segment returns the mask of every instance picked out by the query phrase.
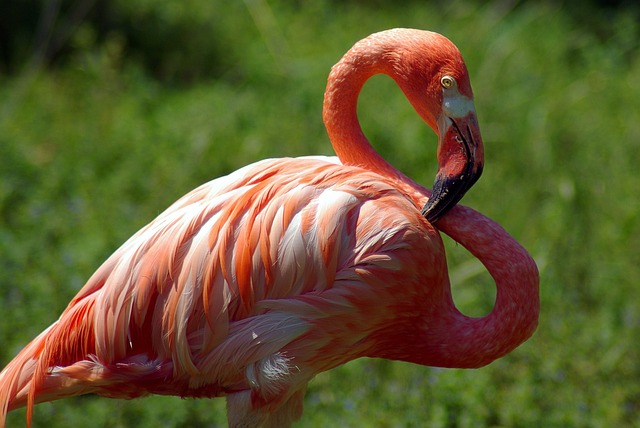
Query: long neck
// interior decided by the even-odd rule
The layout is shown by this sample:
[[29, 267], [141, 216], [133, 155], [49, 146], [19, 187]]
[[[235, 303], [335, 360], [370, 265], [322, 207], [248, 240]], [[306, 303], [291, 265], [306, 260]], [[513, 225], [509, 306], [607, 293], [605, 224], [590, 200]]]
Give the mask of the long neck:
[[332, 145], [336, 153], [343, 164], [358, 166], [377, 172], [385, 174], [395, 174], [395, 169], [374, 150], [362, 131], [357, 115], [357, 104], [359, 95], [364, 84], [370, 77], [380, 72], [377, 62], [372, 58], [357, 57], [350, 61], [344, 58], [332, 68], [325, 94], [323, 110], [323, 119]]
[[439, 326], [442, 331], [435, 331], [433, 337], [442, 340], [433, 354], [441, 361], [430, 361], [430, 365], [436, 365], [448, 367], [480, 367], [510, 352], [532, 335], [537, 326], [539, 310], [539, 276], [535, 262], [523, 247], [518, 244], [501, 226], [468, 207], [457, 206], [438, 222], [439, 229], [464, 246], [483, 263], [496, 282], [496, 303], [491, 313], [481, 318], [466, 317], [453, 308], [448, 319]]
[[387, 162], [371, 145], [362, 131], [357, 115], [357, 109], [358, 97], [365, 82], [372, 76], [378, 74], [386, 74], [394, 77], [389, 63], [384, 60], [384, 45], [367, 45], [353, 47], [331, 70], [325, 94], [323, 110], [323, 119], [332, 145], [341, 162], [346, 165], [358, 166], [404, 183], [416, 193], [423, 197], [430, 194], [427, 190], [415, 183]]

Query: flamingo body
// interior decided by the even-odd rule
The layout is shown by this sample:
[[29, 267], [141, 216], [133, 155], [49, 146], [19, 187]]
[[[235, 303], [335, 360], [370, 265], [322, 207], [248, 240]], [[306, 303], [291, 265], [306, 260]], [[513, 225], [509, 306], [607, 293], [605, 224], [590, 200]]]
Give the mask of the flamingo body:
[[[184, 397], [227, 397], [229, 426], [287, 426], [300, 417], [306, 384], [318, 373], [360, 357], [379, 357], [445, 367], [480, 367], [511, 351], [533, 333], [537, 320], [537, 269], [529, 254], [498, 225], [473, 210], [445, 201], [446, 215], [438, 216], [438, 227], [479, 257], [495, 278], [498, 289], [495, 309], [484, 318], [469, 318], [457, 311], [452, 301], [443, 244], [436, 228], [420, 212], [432, 196], [430, 192], [399, 173], [363, 144], [360, 156], [346, 143], [335, 149], [340, 157], [308, 157], [260, 161], [192, 190], [122, 245], [89, 280], [54, 324], [38, 336], [0, 373], [0, 427], [7, 411], [27, 405], [30, 424], [33, 404], [91, 392], [114, 398], [133, 398], [148, 394], [178, 395]], [[334, 147], [363, 137], [346, 118], [333, 119], [327, 112], [353, 102], [348, 98], [330, 98], [333, 90], [329, 85], [325, 102], [325, 119]], [[460, 160], [450, 148], [440, 166], [443, 173], [456, 175]], [[433, 127], [451, 126], [433, 108], [421, 112], [419, 105], [416, 109]], [[481, 143], [470, 128], [467, 147], [482, 153]], [[436, 40], [431, 32], [401, 34]], [[455, 122], [470, 112], [468, 106], [450, 121]], [[460, 81], [461, 92], [470, 92], [463, 75]], [[441, 146], [449, 142], [447, 132], [441, 132]]]

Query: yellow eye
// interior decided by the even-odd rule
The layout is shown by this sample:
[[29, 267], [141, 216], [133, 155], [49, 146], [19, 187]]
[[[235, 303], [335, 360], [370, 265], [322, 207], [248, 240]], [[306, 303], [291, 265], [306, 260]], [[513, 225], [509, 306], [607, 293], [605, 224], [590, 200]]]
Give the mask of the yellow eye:
[[452, 88], [456, 83], [454, 78], [452, 76], [446, 75], [441, 78], [441, 85], [446, 89]]

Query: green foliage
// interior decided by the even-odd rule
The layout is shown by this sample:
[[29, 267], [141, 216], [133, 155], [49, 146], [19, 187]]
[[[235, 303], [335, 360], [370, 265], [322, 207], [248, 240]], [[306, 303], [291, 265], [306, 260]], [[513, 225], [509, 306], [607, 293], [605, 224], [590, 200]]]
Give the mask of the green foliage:
[[[636, 340], [640, 331], [640, 219], [639, 179], [640, 89], [639, 23], [625, 10], [590, 15], [589, 26], [556, 5], [499, 3], [483, 5], [458, 0], [439, 7], [414, 1], [401, 7], [385, 2], [275, 1], [215, 2], [200, 0], [155, 2], [141, 0], [112, 2], [104, 30], [92, 20], [80, 25], [69, 40], [73, 47], [58, 67], [0, 79], [0, 228], [0, 366], [4, 366], [26, 342], [52, 322], [95, 269], [120, 243], [194, 186], [261, 158], [332, 153], [320, 120], [322, 95], [328, 70], [355, 41], [372, 32], [396, 26], [426, 28], [444, 33], [461, 48], [470, 69], [486, 150], [485, 175], [462, 201], [500, 222], [535, 256], [541, 270], [542, 314], [537, 335], [510, 355], [480, 370], [442, 370], [379, 360], [359, 360], [320, 376], [310, 385], [300, 426], [453, 427], [498, 426], [529, 427], [633, 426], [640, 411], [640, 343]], [[36, 406], [35, 426], [225, 426], [224, 400], [182, 400], [166, 396], [128, 401], [81, 397]], [[430, 184], [435, 172], [435, 139], [389, 79], [376, 78], [364, 88], [360, 112], [365, 132], [384, 156], [418, 182]], [[448, 245], [455, 300], [466, 313], [481, 316], [491, 309], [494, 294], [489, 277], [462, 248]], [[9, 426], [23, 425], [24, 411], [10, 413]]]

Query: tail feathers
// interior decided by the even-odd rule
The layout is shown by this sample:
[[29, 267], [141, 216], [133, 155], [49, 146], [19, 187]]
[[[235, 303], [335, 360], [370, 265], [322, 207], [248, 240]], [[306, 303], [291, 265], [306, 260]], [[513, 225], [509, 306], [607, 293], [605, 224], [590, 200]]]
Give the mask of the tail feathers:
[[[11, 410], [21, 407], [27, 406], [31, 391], [35, 373], [39, 364], [39, 357], [49, 332], [53, 326], [51, 326], [32, 341], [8, 364], [0, 374], [0, 428], [4, 428], [7, 413]], [[32, 411], [32, 405], [28, 405], [27, 422], [30, 426]]]
[[168, 378], [173, 369], [171, 364], [149, 359], [143, 355], [134, 356], [113, 365], [104, 365], [91, 355], [86, 359], [64, 366], [49, 363], [46, 359], [44, 350], [54, 324], [23, 349], [0, 374], [0, 428], [5, 428], [6, 415], [9, 411], [27, 406], [27, 426], [31, 426], [34, 404], [85, 394], [94, 393], [113, 398], [134, 398], [145, 394], [144, 388], [140, 388], [136, 381], [155, 381]]
[[93, 329], [93, 302], [89, 300], [83, 304], [69, 307], [57, 322], [53, 324], [27, 345], [0, 373], [0, 428], [4, 428], [7, 411], [27, 406], [27, 423], [30, 427], [34, 404], [91, 392], [95, 389], [87, 384], [81, 376], [69, 376], [74, 373], [73, 367], [82, 363], [91, 355], [95, 355], [95, 343]]

